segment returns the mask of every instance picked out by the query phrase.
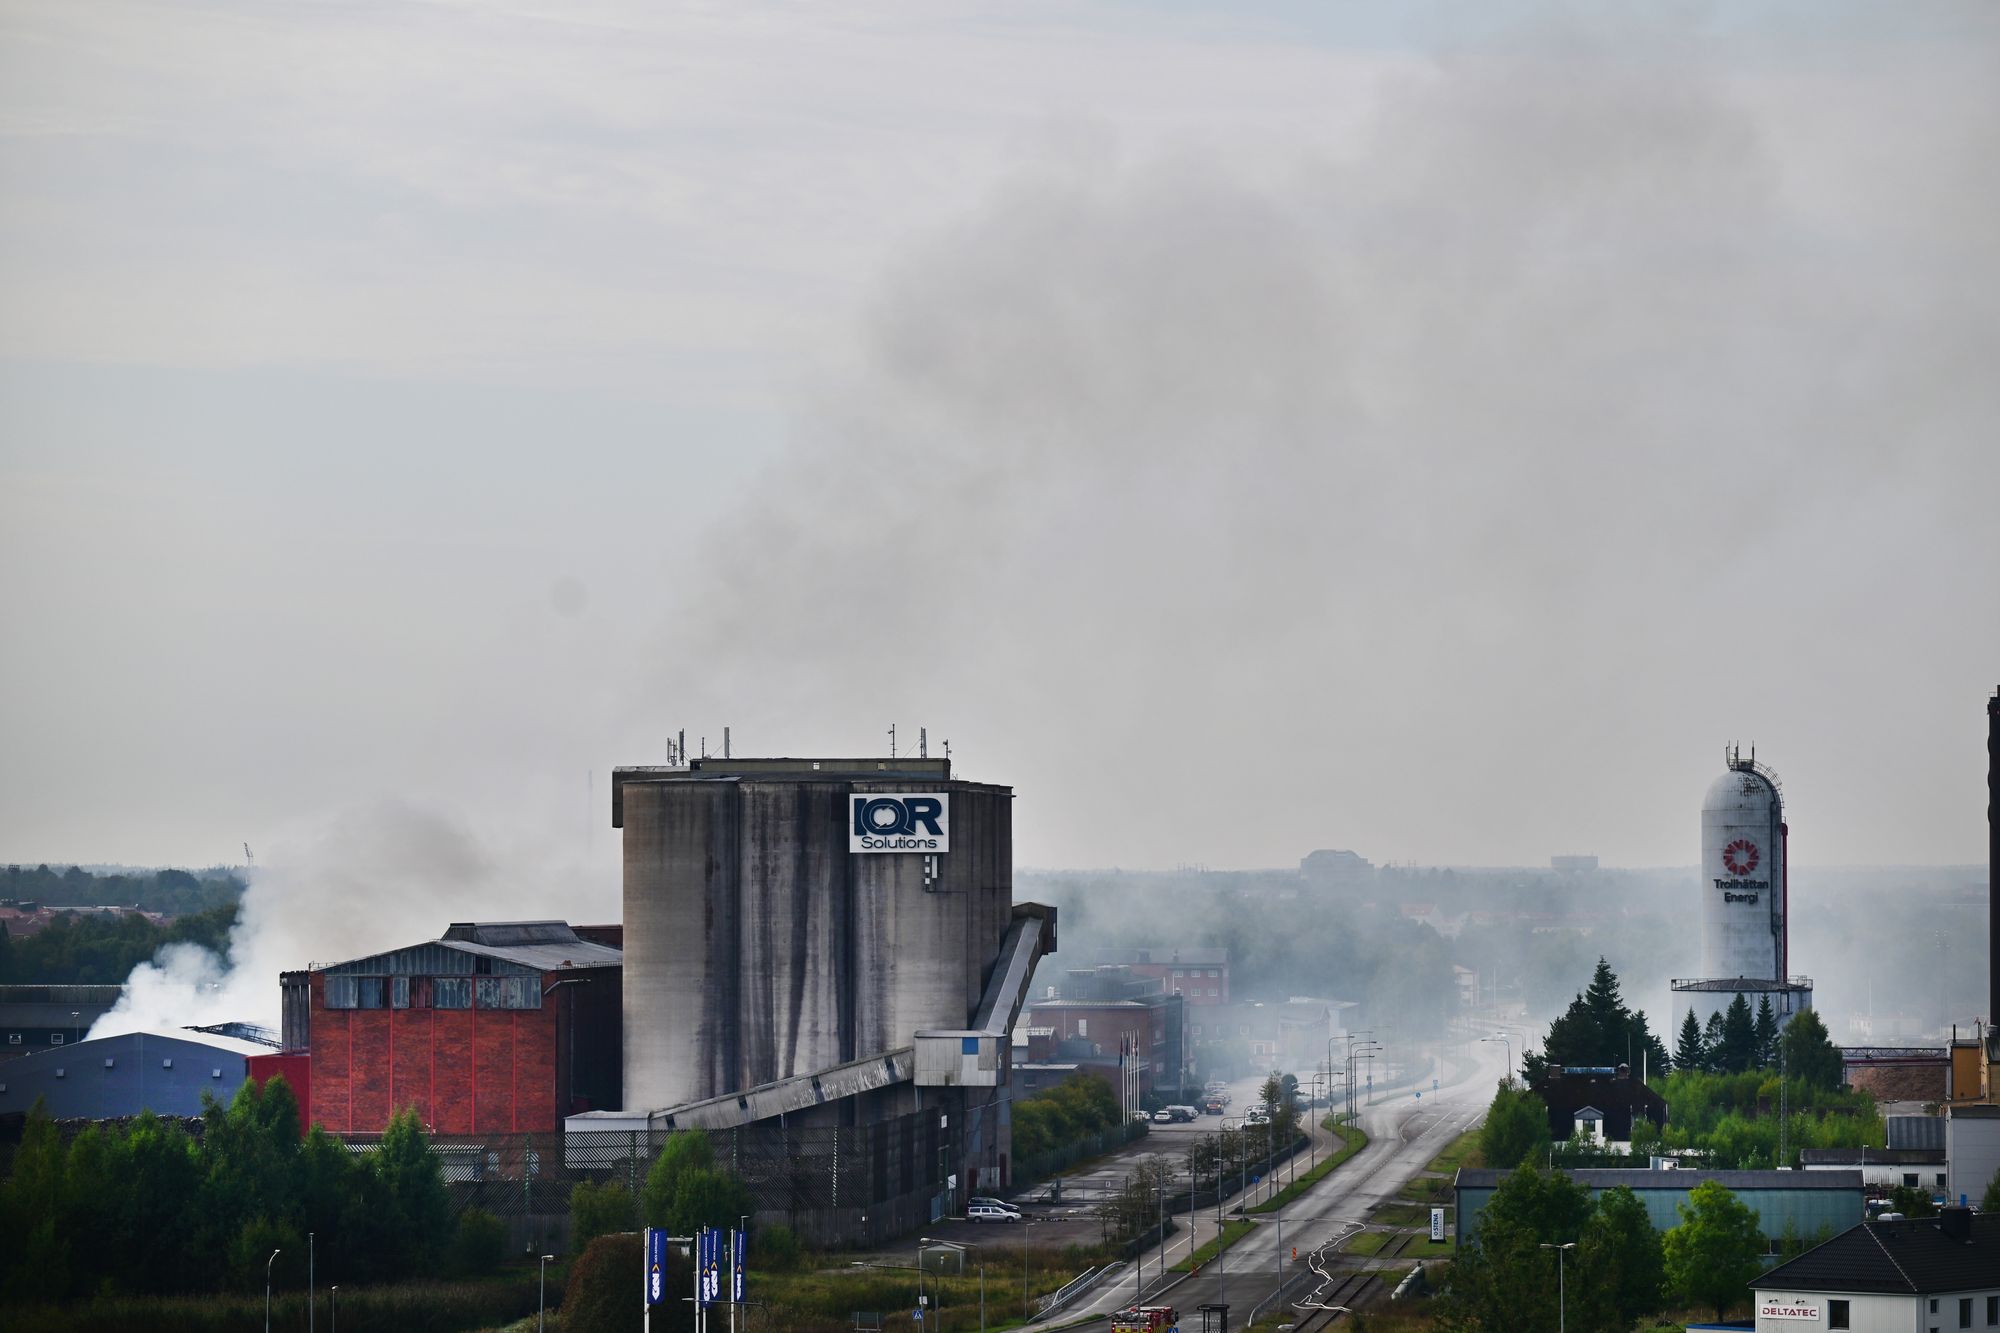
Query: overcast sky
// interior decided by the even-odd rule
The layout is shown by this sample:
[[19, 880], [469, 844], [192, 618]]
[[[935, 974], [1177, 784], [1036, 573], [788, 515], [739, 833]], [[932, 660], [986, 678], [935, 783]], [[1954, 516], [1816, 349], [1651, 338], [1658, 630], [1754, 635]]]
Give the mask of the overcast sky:
[[487, 848], [615, 884], [608, 769], [663, 760], [675, 728], [746, 753], [875, 753], [926, 724], [973, 776], [1016, 786], [1016, 860], [1040, 866], [1278, 865], [1328, 845], [1386, 861], [1534, 864], [1568, 851], [1635, 866], [1694, 862], [1700, 797], [1735, 739], [1784, 778], [1799, 863], [1982, 861], [1985, 702], [2000, 671], [2000, 7], [1976, 3], [1642, 6], [1219, 4], [308, 3], [3, 3], [0, 23], [0, 859], [212, 864], [290, 837], [315, 846], [367, 809], [432, 811]]

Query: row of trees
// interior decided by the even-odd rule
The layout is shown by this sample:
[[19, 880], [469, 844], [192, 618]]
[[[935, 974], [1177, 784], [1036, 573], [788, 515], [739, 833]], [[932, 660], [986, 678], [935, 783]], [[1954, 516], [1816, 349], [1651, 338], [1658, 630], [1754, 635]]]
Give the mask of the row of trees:
[[1754, 1016], [1744, 995], [1739, 993], [1725, 1010], [1712, 1014], [1705, 1026], [1698, 1024], [1692, 1010], [1684, 1017], [1673, 1058], [1675, 1070], [1730, 1074], [1783, 1066], [1788, 1075], [1816, 1088], [1838, 1088], [1843, 1072], [1841, 1056], [1816, 1012], [1805, 1009], [1780, 1028], [1767, 995], [1761, 997]]
[[317, 1277], [322, 1284], [484, 1271], [503, 1260], [504, 1233], [497, 1219], [473, 1209], [453, 1219], [439, 1163], [413, 1110], [395, 1116], [372, 1154], [358, 1155], [316, 1127], [302, 1139], [297, 1101], [281, 1077], [261, 1086], [245, 1082], [227, 1108], [211, 1101], [194, 1136], [176, 1122], [145, 1114], [128, 1126], [92, 1125], [67, 1142], [39, 1104], [28, 1116], [10, 1177], [0, 1188], [0, 1287], [16, 1299], [260, 1289], [272, 1250], [282, 1252], [270, 1271], [276, 1284], [297, 1286], [306, 1279], [308, 1235], [314, 1236]]
[[0, 899], [35, 902], [44, 906], [131, 906], [175, 916], [204, 911], [237, 902], [247, 886], [236, 871], [219, 868], [196, 873], [178, 869], [117, 871], [97, 875], [74, 865], [59, 871], [42, 864], [31, 867], [15, 865], [0, 867]]
[[1540, 1052], [1522, 1056], [1523, 1073], [1530, 1087], [1544, 1088], [1551, 1066], [1602, 1066], [1626, 1063], [1636, 1075], [1664, 1075], [1671, 1071], [1732, 1074], [1784, 1065], [1789, 1075], [1817, 1088], [1838, 1088], [1842, 1075], [1841, 1057], [1817, 1013], [1806, 1009], [1781, 1027], [1766, 995], [1754, 1011], [1743, 993], [1702, 1025], [1691, 1011], [1683, 1020], [1672, 1055], [1655, 1035], [1643, 1010], [1630, 1010], [1623, 1001], [1618, 978], [1604, 957], [1599, 958], [1589, 984], [1548, 1028]]
[[[1593, 1200], [1590, 1189], [1559, 1172], [1545, 1173], [1523, 1165], [1501, 1184], [1480, 1216], [1477, 1233], [1462, 1246], [1437, 1307], [1439, 1328], [1465, 1333], [1504, 1330], [1515, 1333], [1557, 1329], [1562, 1320], [1579, 1329], [1623, 1328], [1673, 1302], [1712, 1308], [1718, 1318], [1747, 1295], [1767, 1247], [1754, 1213], [1717, 1181], [1703, 1182], [1678, 1209], [1681, 1223], [1663, 1235], [1653, 1227], [1644, 1205], [1629, 1187], [1614, 1187]], [[1564, 1266], [1560, 1291], [1555, 1270], [1559, 1260]]]
[[41, 931], [17, 940], [10, 937], [4, 925], [0, 925], [0, 983], [59, 984], [115, 984], [123, 982], [137, 964], [149, 960], [167, 945], [186, 942], [226, 956], [229, 938], [238, 918], [238, 905], [234, 900], [160, 925], [137, 913], [75, 915], [59, 914]]
[[1122, 1110], [1109, 1085], [1102, 1079], [1082, 1073], [1072, 1075], [1055, 1086], [1014, 1104], [1012, 1123], [1014, 1151], [1017, 1159], [1033, 1159], [1122, 1126]]

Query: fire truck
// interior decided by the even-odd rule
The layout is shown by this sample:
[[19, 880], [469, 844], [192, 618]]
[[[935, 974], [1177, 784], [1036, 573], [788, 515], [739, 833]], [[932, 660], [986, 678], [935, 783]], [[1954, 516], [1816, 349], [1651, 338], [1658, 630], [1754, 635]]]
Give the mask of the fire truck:
[[1111, 1326], [1113, 1333], [1164, 1333], [1178, 1325], [1177, 1313], [1172, 1307], [1160, 1306], [1129, 1307], [1113, 1316]]

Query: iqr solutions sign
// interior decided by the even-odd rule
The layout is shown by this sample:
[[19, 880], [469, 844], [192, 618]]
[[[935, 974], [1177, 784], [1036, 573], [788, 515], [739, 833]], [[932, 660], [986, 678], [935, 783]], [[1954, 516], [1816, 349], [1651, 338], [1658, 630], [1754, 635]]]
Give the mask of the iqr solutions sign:
[[850, 853], [940, 853], [949, 851], [949, 795], [945, 793], [871, 793], [850, 795]]

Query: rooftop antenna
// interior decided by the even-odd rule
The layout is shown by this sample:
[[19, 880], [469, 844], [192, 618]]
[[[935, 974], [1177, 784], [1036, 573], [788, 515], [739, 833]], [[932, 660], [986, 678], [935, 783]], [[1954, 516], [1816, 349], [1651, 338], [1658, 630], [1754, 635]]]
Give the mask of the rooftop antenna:
[[243, 848], [245, 858], [246, 870], [254, 869], [255, 863], [253, 854], [249, 844], [245, 841]]
[[705, 735], [700, 737], [701, 753], [701, 758], [705, 760], [708, 757], [706, 747], [706, 740]]
[[676, 754], [676, 762], [684, 766], [686, 762], [685, 730], [681, 729], [677, 732]]
[[927, 758], [927, 728], [920, 727], [919, 754], [919, 758]]
[[951, 748], [949, 740], [947, 739], [942, 742], [945, 759], [949, 761], [951, 754]]
[[724, 749], [724, 758], [727, 759], [731, 757], [731, 731], [730, 727], [726, 725], [724, 729], [723, 745]]
[[890, 743], [890, 759], [896, 758], [896, 726], [892, 723], [888, 730], [888, 735]]

